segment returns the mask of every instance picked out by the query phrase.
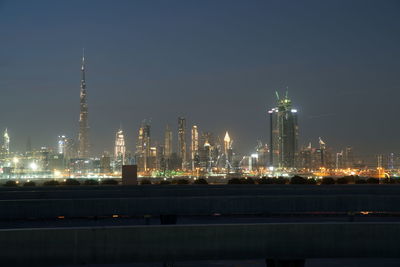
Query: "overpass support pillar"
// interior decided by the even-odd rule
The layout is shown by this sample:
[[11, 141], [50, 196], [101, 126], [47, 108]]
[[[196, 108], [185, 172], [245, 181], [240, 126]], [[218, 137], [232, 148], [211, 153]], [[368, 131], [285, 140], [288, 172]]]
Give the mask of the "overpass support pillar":
[[278, 259], [266, 259], [266, 266], [269, 267], [304, 267], [305, 265], [305, 259], [294, 259], [286, 260]]

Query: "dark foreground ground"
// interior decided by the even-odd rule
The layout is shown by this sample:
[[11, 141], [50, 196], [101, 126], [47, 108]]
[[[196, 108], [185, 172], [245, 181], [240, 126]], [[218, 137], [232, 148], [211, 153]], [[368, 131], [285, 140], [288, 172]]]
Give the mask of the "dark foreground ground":
[[[400, 267], [400, 259], [309, 259], [306, 263], [305, 267]], [[174, 264], [174, 267], [242, 267], [266, 267], [264, 259], [253, 259], [255, 260], [235, 261], [210, 261], [188, 262], [178, 262]], [[86, 267], [163, 267], [163, 263], [132, 263], [134, 264], [106, 265], [83, 265]], [[66, 267], [77, 267], [75, 266], [63, 266]]]

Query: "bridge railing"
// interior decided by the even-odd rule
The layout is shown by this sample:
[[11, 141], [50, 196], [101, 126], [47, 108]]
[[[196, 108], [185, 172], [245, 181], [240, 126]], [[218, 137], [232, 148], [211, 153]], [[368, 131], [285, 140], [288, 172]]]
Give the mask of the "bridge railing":
[[21, 219], [55, 218], [61, 216], [65, 218], [115, 215], [122, 216], [142, 216], [149, 215], [156, 216], [165, 214], [182, 215], [211, 215], [216, 213], [225, 215], [244, 214], [296, 213], [351, 212], [383, 212], [400, 213], [400, 195], [284, 195], [256, 196], [222, 196], [200, 197], [151, 197], [117, 198], [43, 199], [0, 200], [0, 219], [6, 220]]

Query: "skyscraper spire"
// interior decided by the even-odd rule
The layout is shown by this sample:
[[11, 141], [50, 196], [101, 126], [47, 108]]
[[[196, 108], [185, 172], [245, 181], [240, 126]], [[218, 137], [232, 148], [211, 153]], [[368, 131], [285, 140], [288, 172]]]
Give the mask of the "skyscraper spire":
[[85, 60], [84, 49], [83, 51], [81, 69], [81, 73], [80, 96], [80, 111], [79, 124], [78, 147], [78, 156], [81, 158], [85, 158], [89, 157], [89, 147], [88, 132], [89, 128], [88, 123], [88, 110], [86, 97], [87, 93], [86, 90], [85, 67]]
[[227, 130], [224, 139], [224, 150], [225, 158], [226, 164], [225, 162], [225, 167], [228, 171], [228, 173], [231, 167], [232, 167], [231, 162], [232, 164], [232, 155], [233, 157], [232, 144], [233, 142], [229, 135], [228, 131]]
[[85, 57], [84, 50], [83, 48], [82, 55], [81, 70], [81, 89], [82, 87], [82, 83], [83, 83], [85, 87]]
[[230, 138], [228, 131], [227, 130], [224, 138], [224, 142], [230, 144], [231, 139]]

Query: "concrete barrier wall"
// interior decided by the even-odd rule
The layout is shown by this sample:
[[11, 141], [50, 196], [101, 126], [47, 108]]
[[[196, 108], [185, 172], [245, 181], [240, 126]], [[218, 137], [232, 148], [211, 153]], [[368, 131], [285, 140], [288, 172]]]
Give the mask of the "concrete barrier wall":
[[101, 216], [110, 216], [114, 214], [132, 216], [169, 214], [182, 215], [211, 215], [215, 213], [227, 214], [264, 214], [288, 212], [292, 213], [301, 212], [350, 212], [367, 211], [400, 212], [400, 196], [358, 195], [331, 195], [321, 196], [307, 195], [293, 196], [287, 195], [285, 196], [241, 196], [193, 197], [127, 198], [73, 199], [5, 200], [0, 201], [0, 219], [52, 218], [59, 216], [72, 217]]
[[377, 258], [400, 258], [400, 248], [397, 243], [400, 238], [400, 223], [305, 223], [295, 224], [281, 224], [212, 225], [168, 226], [141, 226], [119, 227], [33, 229], [0, 230], [0, 263], [4, 266], [36, 266], [71, 264], [98, 263], [120, 263], [150, 261], [169, 261], [192, 260], [269, 258], [287, 259], [294, 258], [298, 259], [311, 258], [362, 258], [366, 257]]
[[0, 187], [0, 199], [43, 199], [64, 198], [69, 199], [78, 198], [122, 198], [145, 197], [179, 197], [212, 196], [243, 196], [247, 195], [254, 196], [283, 195], [387, 195], [400, 195], [400, 185], [296, 185], [161, 185], [146, 185], [142, 186], [69, 186], [47, 187], [24, 187], [14, 188]]

